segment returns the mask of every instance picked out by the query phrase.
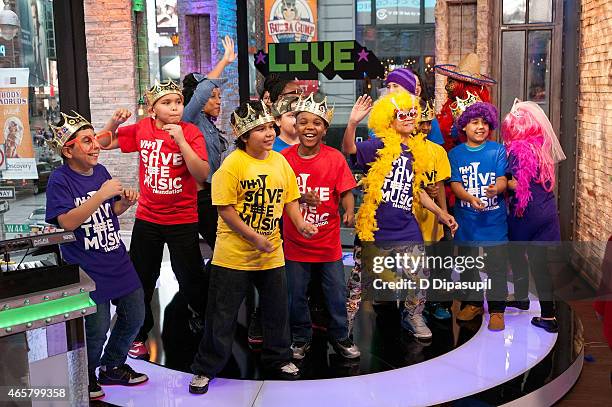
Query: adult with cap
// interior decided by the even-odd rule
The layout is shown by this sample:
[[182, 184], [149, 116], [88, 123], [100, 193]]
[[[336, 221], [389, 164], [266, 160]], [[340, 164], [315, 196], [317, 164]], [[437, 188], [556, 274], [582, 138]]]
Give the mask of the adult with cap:
[[448, 151], [457, 145], [465, 141], [465, 137], [461, 135], [453, 125], [454, 122], [452, 114], [451, 107], [457, 98], [466, 99], [468, 96], [467, 91], [476, 96], [483, 102], [490, 103], [491, 99], [488, 87], [496, 84], [496, 81], [488, 76], [481, 73], [481, 63], [479, 57], [474, 53], [470, 53], [461, 59], [458, 65], [450, 64], [441, 64], [434, 67], [436, 73], [448, 77], [445, 87], [448, 98], [437, 117], [444, 140], [444, 147]]
[[198, 220], [199, 232], [213, 251], [216, 237], [218, 215], [216, 208], [212, 205], [211, 188], [212, 177], [221, 164], [222, 153], [229, 148], [230, 142], [225, 133], [216, 127], [215, 123], [221, 112], [221, 92], [220, 88], [228, 79], [220, 78], [226, 66], [232, 63], [237, 58], [234, 49], [234, 41], [227, 35], [222, 41], [224, 52], [223, 56], [212, 70], [205, 76], [197, 72], [186, 75], [183, 81], [184, 111], [182, 120], [195, 124], [204, 136], [210, 168], [210, 173], [205, 182], [198, 185]]

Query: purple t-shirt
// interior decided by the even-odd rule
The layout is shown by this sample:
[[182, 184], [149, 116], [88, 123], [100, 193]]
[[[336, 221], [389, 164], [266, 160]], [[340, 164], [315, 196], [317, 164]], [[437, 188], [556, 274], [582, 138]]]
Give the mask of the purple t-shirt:
[[[553, 192], [546, 191], [540, 183], [531, 180], [530, 185], [531, 198], [524, 212], [523, 217], [537, 218], [541, 217], [546, 218], [552, 215], [557, 216], [557, 212], [555, 196]], [[510, 216], [514, 218], [518, 201], [514, 193], [510, 190], [509, 206], [510, 210]], [[518, 164], [518, 160], [511, 153], [508, 158], [509, 167], [508, 168], [510, 173], [515, 176]]]
[[[96, 282], [96, 290], [91, 295], [92, 299], [97, 303], [115, 299], [130, 293], [141, 286], [139, 279], [125, 247], [119, 236], [119, 224], [118, 217], [113, 213], [112, 204], [117, 199], [108, 199], [74, 232], [77, 241], [60, 245], [63, 259], [70, 264], [77, 264]], [[58, 225], [58, 216], [66, 213], [83, 203], [99, 189], [104, 182], [112, 178], [104, 166], [99, 164], [94, 167], [92, 175], [86, 176], [73, 171], [69, 166], [65, 164], [55, 170], [51, 175], [48, 182], [47, 192], [46, 221], [52, 224]]]
[[[422, 235], [412, 211], [414, 174], [413, 169], [413, 154], [402, 144], [403, 153], [394, 161], [392, 170], [386, 177], [382, 188], [383, 194], [383, 199], [376, 212], [376, 219], [379, 230], [374, 233], [375, 241], [410, 241], [423, 242]], [[377, 150], [383, 148], [384, 144], [380, 139], [371, 139], [357, 144], [356, 167], [364, 171], [369, 170], [369, 164], [375, 161]]]

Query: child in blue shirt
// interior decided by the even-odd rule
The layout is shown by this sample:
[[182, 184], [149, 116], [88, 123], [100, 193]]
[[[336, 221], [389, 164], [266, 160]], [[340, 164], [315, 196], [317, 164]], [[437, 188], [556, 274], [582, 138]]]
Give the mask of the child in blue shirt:
[[[97, 305], [97, 312], [86, 317], [85, 322], [89, 377], [89, 388], [90, 400], [105, 396], [100, 385], [123, 385], [130, 386], [145, 383], [149, 379], [145, 374], [137, 373], [125, 363], [129, 348], [144, 320], [144, 295], [140, 281], [119, 234], [119, 216], [138, 200], [138, 192], [123, 188], [118, 179], [113, 179], [104, 166], [98, 164], [98, 156], [102, 145], [110, 144], [110, 133], [95, 134], [92, 125], [80, 115], [70, 116], [62, 113], [62, 122], [57, 126], [51, 126], [55, 137], [48, 143], [64, 159], [64, 163], [50, 175], [47, 191], [46, 222], [74, 232], [77, 241], [60, 246], [65, 262], [79, 265], [95, 282], [96, 290], [90, 295]], [[102, 353], [111, 321], [110, 303], [116, 305], [117, 318], [106, 347]], [[96, 369], [100, 365], [99, 379], [96, 376]], [[126, 113], [119, 110], [114, 116]]]
[[[488, 103], [477, 101], [467, 107], [456, 120], [456, 128], [468, 138], [466, 142], [452, 149], [449, 153], [449, 159], [451, 166], [451, 188], [458, 201], [455, 206], [455, 217], [459, 227], [454, 239], [460, 247], [460, 256], [475, 256], [474, 248], [483, 247], [485, 268], [491, 283], [491, 289], [487, 294], [490, 317], [488, 329], [497, 331], [505, 329], [504, 321], [505, 301], [507, 290], [505, 273], [507, 256], [505, 243], [508, 239], [506, 215], [506, 207], [503, 194], [507, 186], [506, 172], [507, 166], [506, 150], [503, 145], [492, 141], [487, 141], [490, 131], [495, 129], [498, 124], [496, 107]], [[459, 321], [468, 321], [483, 313], [483, 291], [469, 290], [467, 301], [462, 302], [464, 306], [457, 316]], [[480, 281], [478, 268], [467, 268], [461, 275], [461, 281]], [[457, 105], [461, 106], [463, 101], [457, 101]]]

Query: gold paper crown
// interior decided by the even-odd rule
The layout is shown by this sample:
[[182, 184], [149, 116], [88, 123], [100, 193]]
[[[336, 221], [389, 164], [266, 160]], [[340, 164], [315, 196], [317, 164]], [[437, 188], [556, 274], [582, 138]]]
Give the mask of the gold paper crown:
[[280, 98], [277, 102], [273, 104], [271, 109], [274, 117], [279, 117], [286, 113], [291, 112], [295, 110], [295, 105], [298, 99], [298, 96], [286, 96]]
[[320, 117], [325, 121], [328, 126], [330, 125], [334, 115], [335, 107], [329, 108], [327, 104], [327, 97], [324, 97], [322, 101], [318, 103], [314, 101], [314, 94], [312, 93], [307, 97], [300, 96], [294, 109], [295, 112], [308, 112], [316, 115]]
[[237, 138], [249, 131], [263, 124], [276, 121], [270, 113], [266, 105], [261, 101], [260, 101], [263, 112], [258, 112], [253, 109], [249, 103], [247, 103], [247, 113], [245, 117], [241, 117], [235, 112], [232, 113], [234, 120], [232, 127]]
[[481, 100], [478, 96], [471, 93], [472, 92], [466, 91], [467, 95], [466, 99], [461, 99], [460, 97], [456, 97], [456, 101], [450, 105], [451, 112], [454, 120], [463, 114], [468, 107], [476, 103], [481, 102]]
[[146, 92], [145, 96], [149, 105], [152, 106], [162, 97], [169, 94], [177, 94], [183, 97], [181, 89], [179, 85], [169, 78], [168, 80], [160, 83], [160, 82], [156, 80], [153, 86]]
[[72, 112], [75, 116], [70, 116], [60, 111], [60, 113], [63, 120], [60, 125], [56, 126], [49, 124], [49, 126], [53, 133], [53, 138], [47, 141], [48, 146], [59, 155], [61, 155], [61, 151], [64, 145], [72, 135], [76, 133], [80, 129], [85, 126], [89, 126], [93, 127], [89, 121], [73, 110]]
[[425, 109], [422, 110], [421, 115], [421, 121], [433, 121], [435, 117], [435, 109], [434, 109], [432, 104], [428, 101], [426, 103]]

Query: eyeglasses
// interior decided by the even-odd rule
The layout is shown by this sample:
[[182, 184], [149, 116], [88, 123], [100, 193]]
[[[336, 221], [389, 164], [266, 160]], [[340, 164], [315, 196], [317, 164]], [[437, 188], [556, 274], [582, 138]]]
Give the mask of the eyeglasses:
[[92, 137], [88, 135], [84, 136], [78, 137], [65, 143], [63, 147], [68, 147], [75, 144], [78, 144], [84, 152], [88, 153], [94, 149], [96, 143], [103, 150], [110, 149], [113, 139], [113, 133], [110, 131], [103, 131], [96, 134]]
[[280, 96], [280, 97], [285, 96], [296, 95], [298, 96], [303, 94], [303, 90], [302, 88], [298, 88], [289, 92], [283, 93]]
[[412, 108], [408, 111], [404, 111], [396, 109], [395, 110], [396, 119], [400, 121], [408, 121], [412, 119], [416, 119], [416, 118], [418, 114], [418, 110], [414, 108]]

